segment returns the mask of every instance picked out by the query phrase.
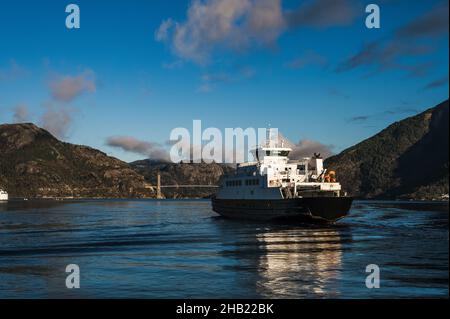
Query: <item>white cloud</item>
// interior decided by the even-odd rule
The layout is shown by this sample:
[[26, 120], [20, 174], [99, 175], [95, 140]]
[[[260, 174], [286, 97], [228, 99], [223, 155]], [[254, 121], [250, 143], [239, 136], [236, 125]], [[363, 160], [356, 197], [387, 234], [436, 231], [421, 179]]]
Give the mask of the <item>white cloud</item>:
[[169, 29], [172, 28], [173, 24], [174, 24], [173, 20], [169, 18], [168, 20], [163, 21], [158, 29], [155, 33], [155, 39], [159, 41], [165, 41], [168, 39], [169, 33]]
[[21, 123], [28, 122], [29, 120], [29, 111], [27, 105], [23, 104], [17, 104], [13, 109], [13, 119], [14, 123]]
[[67, 76], [59, 76], [52, 80], [49, 84], [52, 96], [56, 100], [64, 102], [70, 102], [79, 96], [87, 92], [94, 93], [96, 90], [95, 74], [90, 70], [87, 70], [75, 76], [65, 75]]
[[106, 144], [112, 147], [119, 148], [127, 152], [131, 152], [137, 154], [143, 155], [147, 157], [152, 159], [168, 161], [169, 157], [168, 152], [160, 144], [156, 143], [148, 142], [139, 140], [133, 137], [127, 136], [113, 136], [106, 139]]
[[48, 102], [44, 106], [46, 110], [42, 115], [40, 121], [40, 125], [47, 130], [52, 134], [58, 138], [62, 139], [66, 138], [73, 121], [73, 116], [74, 110], [65, 106], [56, 106], [52, 103]]
[[333, 146], [331, 145], [326, 145], [314, 140], [303, 139], [296, 144], [292, 146], [293, 151], [291, 152], [290, 159], [299, 159], [305, 157], [312, 157], [315, 153], [319, 153], [324, 159], [330, 156], [334, 153], [332, 152]]
[[169, 42], [175, 54], [182, 58], [193, 61], [199, 64], [204, 64], [209, 61], [211, 53], [217, 49], [226, 49], [240, 51], [244, 50], [253, 43], [265, 45], [270, 45], [275, 42], [285, 25], [280, 0], [194, 0], [188, 9], [186, 21], [181, 23], [169, 19], [162, 22], [155, 35], [156, 40]]

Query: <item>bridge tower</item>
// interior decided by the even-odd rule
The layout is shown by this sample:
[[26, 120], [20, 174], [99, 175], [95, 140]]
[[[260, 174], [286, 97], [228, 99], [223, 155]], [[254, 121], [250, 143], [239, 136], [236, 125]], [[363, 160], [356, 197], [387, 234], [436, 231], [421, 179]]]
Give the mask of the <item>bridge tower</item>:
[[157, 199], [162, 199], [163, 197], [162, 198], [161, 187], [161, 179], [160, 172], [158, 172], [157, 175], [157, 193], [156, 195]]

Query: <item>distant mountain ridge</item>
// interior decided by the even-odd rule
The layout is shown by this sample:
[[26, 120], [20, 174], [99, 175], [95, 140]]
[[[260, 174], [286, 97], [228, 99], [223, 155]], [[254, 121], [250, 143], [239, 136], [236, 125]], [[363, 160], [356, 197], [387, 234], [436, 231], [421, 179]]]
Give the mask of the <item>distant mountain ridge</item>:
[[[219, 184], [219, 180], [223, 175], [234, 171], [234, 168], [228, 165], [213, 163], [170, 163], [147, 159], [137, 161], [130, 163], [131, 167], [144, 176], [146, 181], [152, 185], [156, 185], [157, 174], [159, 173], [161, 177], [161, 185], [210, 185], [215, 186]], [[217, 189], [213, 187], [209, 188], [174, 188], [163, 188], [162, 191], [164, 196], [168, 198], [187, 198], [194, 197], [199, 198], [204, 197], [208, 197], [214, 194]]]
[[30, 123], [23, 124], [6, 124], [0, 125], [0, 187], [5, 188], [11, 197], [39, 198], [48, 197], [72, 197], [76, 198], [99, 197], [103, 198], [108, 197], [114, 198], [121, 197], [150, 197], [154, 195], [153, 190], [147, 188], [143, 177], [130, 168], [128, 164], [90, 147], [61, 142], [53, 136], [49, 132]]
[[344, 188], [350, 195], [363, 198], [422, 199], [440, 199], [449, 192], [449, 104], [448, 100], [438, 105], [410, 118], [394, 123], [374, 136], [359, 143], [345, 150], [339, 154], [326, 159], [325, 164], [329, 169], [336, 170], [338, 179]]
[[[90, 147], [66, 143], [58, 140], [47, 131], [29, 123], [0, 125], [0, 188], [6, 189], [11, 197], [42, 198], [66, 197], [81, 198], [154, 198], [156, 194], [155, 189], [157, 173], [160, 172], [162, 185], [217, 185], [221, 177], [225, 174], [233, 172], [234, 168], [228, 165], [213, 163], [167, 163], [148, 159], [134, 162], [128, 164]], [[448, 100], [417, 115], [392, 124], [374, 136], [325, 160], [325, 167], [335, 170], [344, 190], [353, 196], [360, 198], [407, 199], [440, 199], [449, 192], [449, 105]], [[168, 198], [209, 197], [218, 189], [212, 188], [163, 188], [163, 194]]]

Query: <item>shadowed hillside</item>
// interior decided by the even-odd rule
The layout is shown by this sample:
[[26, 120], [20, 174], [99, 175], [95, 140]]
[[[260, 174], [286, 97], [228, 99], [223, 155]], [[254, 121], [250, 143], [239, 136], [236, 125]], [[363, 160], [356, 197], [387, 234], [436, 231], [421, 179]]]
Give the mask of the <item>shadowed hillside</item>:
[[[155, 192], [149, 185], [156, 185], [156, 175], [160, 172], [162, 185], [217, 185], [222, 175], [234, 171], [231, 166], [213, 163], [167, 163], [148, 160], [138, 161], [128, 164], [90, 147], [70, 144], [59, 141], [48, 132], [32, 124], [0, 124], [0, 188], [6, 189], [11, 197], [41, 198], [46, 197], [73, 197], [77, 198], [96, 197], [104, 198], [125, 197], [155, 197]], [[376, 135], [327, 159], [325, 163], [326, 167], [336, 171], [338, 179], [349, 194], [364, 198], [390, 198], [441, 199], [444, 194], [448, 194], [449, 142], [449, 109], [448, 100], [422, 113], [393, 124]], [[217, 188], [162, 188], [163, 195], [168, 198], [208, 197], [216, 192]]]
[[441, 199], [444, 194], [448, 194], [449, 166], [449, 105], [447, 100], [437, 106], [417, 115], [393, 124], [376, 135], [327, 159], [325, 163], [328, 168], [337, 171], [338, 178], [344, 189], [354, 196], [366, 198], [401, 198], [424, 199]]
[[26, 124], [10, 124], [0, 125], [0, 187], [5, 188], [12, 197], [40, 198], [45, 197], [144, 197], [153, 196], [153, 192], [145, 187], [144, 178], [138, 174], [125, 163], [104, 153], [89, 147], [65, 143], [58, 140], [45, 130], [30, 123]]
[[[234, 171], [232, 167], [227, 165], [214, 163], [170, 163], [147, 160], [142, 160], [129, 163], [138, 173], [143, 175], [147, 181], [152, 185], [156, 185], [156, 177], [158, 172], [160, 172], [162, 185], [218, 185], [220, 179], [222, 175]], [[205, 197], [209, 197], [218, 190], [215, 188], [163, 188], [162, 192], [165, 197], [170, 198]]]

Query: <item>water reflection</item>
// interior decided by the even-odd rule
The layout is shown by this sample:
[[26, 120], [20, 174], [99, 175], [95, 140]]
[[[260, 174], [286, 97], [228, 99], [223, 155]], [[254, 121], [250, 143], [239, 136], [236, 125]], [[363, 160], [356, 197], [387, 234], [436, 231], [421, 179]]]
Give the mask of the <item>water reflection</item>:
[[353, 241], [351, 229], [345, 226], [340, 226], [273, 224], [266, 223], [262, 224], [248, 223], [218, 218], [214, 222], [225, 246], [221, 253], [227, 259], [233, 258], [236, 263], [230, 269], [238, 274], [235, 278], [240, 285], [256, 292], [256, 297], [269, 298], [305, 298], [338, 297], [343, 293], [340, 284], [342, 275], [344, 254], [348, 248], [348, 244]]
[[[99, 297], [206, 298], [286, 298], [437, 297], [448, 296], [448, 211], [409, 210], [395, 204], [357, 202], [353, 207], [350, 216], [335, 226], [261, 223], [248, 223], [220, 218], [212, 213], [209, 201], [119, 201], [33, 202], [0, 204], [0, 297], [43, 298]], [[365, 266], [376, 262], [383, 270], [383, 288], [373, 292], [365, 287]], [[82, 289], [68, 290], [65, 286], [65, 266], [70, 263], [78, 264], [82, 270]]]
[[338, 295], [338, 289], [333, 285], [339, 277], [342, 264], [342, 255], [341, 238], [338, 230], [328, 229], [288, 229], [264, 232], [256, 236], [263, 254], [259, 255], [258, 270], [260, 278], [257, 282], [257, 288], [261, 295], [269, 298], [294, 297], [314, 295], [319, 297], [325, 295], [329, 296]]

